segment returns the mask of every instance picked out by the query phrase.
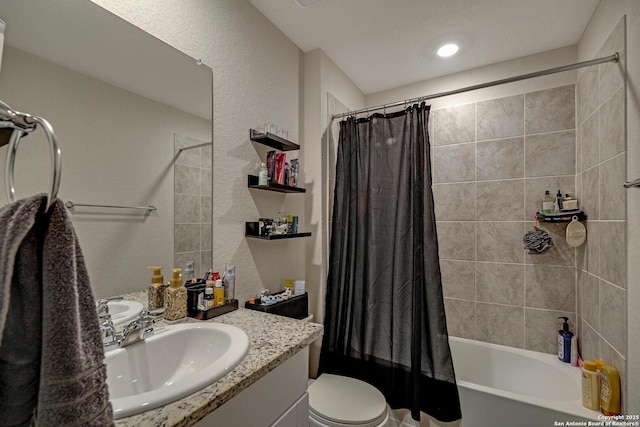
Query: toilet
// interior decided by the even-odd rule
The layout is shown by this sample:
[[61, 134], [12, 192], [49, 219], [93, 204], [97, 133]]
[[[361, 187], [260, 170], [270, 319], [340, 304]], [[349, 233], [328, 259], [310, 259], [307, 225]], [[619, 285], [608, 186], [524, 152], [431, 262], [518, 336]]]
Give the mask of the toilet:
[[[308, 386], [309, 404], [309, 426], [314, 427], [385, 427], [389, 425], [389, 410], [383, 394], [373, 386], [360, 380], [348, 377], [330, 374], [322, 374]], [[314, 316], [310, 315], [309, 322]]]

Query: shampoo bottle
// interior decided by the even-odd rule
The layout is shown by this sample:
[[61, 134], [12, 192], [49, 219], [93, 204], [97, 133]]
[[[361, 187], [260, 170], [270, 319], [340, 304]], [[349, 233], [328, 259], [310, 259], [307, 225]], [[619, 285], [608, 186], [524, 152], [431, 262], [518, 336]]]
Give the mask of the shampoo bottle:
[[171, 321], [185, 318], [187, 314], [187, 289], [183, 284], [181, 276], [180, 278], [181, 269], [179, 268], [172, 268], [172, 277], [169, 288], [166, 289], [165, 294], [165, 319]]
[[618, 415], [621, 413], [620, 406], [620, 381], [619, 374], [616, 368], [608, 365], [605, 365], [600, 368], [600, 409], [602, 413], [607, 416]]
[[151, 281], [151, 283], [148, 288], [148, 310], [152, 310], [159, 309], [164, 307], [164, 292], [165, 288], [164, 283], [164, 278], [161, 272], [162, 268], [161, 266], [151, 266], [147, 269], [153, 270], [153, 275]]
[[583, 366], [581, 374], [582, 390], [582, 405], [589, 409], [596, 410], [596, 411], [600, 409], [600, 396], [599, 381], [596, 365], [593, 361], [585, 360]]
[[558, 358], [564, 362], [570, 363], [571, 359], [571, 344], [573, 333], [569, 331], [568, 317], [560, 316], [559, 319], [564, 319], [562, 329], [558, 331]]

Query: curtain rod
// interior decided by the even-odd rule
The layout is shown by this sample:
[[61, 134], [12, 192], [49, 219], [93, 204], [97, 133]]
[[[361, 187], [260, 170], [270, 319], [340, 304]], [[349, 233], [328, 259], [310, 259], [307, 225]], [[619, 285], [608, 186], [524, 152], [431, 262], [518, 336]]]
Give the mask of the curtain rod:
[[405, 100], [352, 111], [344, 113], [334, 114], [331, 118], [332, 121], [339, 118], [355, 115], [362, 113], [415, 103], [436, 98], [452, 95], [475, 90], [491, 87], [518, 81], [581, 68], [608, 62], [618, 63], [619, 59], [619, 52], [612, 55], [591, 60], [549, 69], [497, 80], [443, 92]]

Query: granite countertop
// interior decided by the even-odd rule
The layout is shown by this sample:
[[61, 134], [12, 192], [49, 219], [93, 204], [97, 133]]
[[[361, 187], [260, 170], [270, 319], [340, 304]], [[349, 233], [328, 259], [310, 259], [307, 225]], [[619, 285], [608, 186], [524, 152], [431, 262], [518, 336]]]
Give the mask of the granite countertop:
[[[212, 384], [184, 398], [159, 408], [136, 415], [116, 420], [115, 425], [119, 427], [168, 426], [191, 426], [245, 389], [299, 351], [323, 335], [323, 325], [301, 321], [248, 309], [240, 308], [234, 311], [206, 321], [230, 324], [238, 327], [246, 332], [250, 340], [250, 349], [244, 360], [232, 371]], [[138, 301], [147, 307], [147, 292], [137, 292], [135, 293], [122, 295], [123, 299]], [[183, 323], [202, 322], [188, 317]]]

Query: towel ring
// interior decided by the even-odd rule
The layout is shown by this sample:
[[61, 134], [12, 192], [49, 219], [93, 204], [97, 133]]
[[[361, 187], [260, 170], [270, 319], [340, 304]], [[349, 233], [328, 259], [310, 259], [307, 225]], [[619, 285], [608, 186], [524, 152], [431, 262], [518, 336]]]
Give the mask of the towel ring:
[[35, 125], [40, 125], [43, 129], [47, 137], [50, 147], [52, 162], [52, 177], [50, 183], [50, 190], [47, 199], [46, 210], [48, 211], [53, 202], [57, 197], [60, 184], [61, 172], [61, 154], [53, 128], [49, 122], [43, 118], [13, 111], [14, 114], [26, 122], [32, 121], [34, 125], [32, 129], [20, 129], [14, 126], [9, 140], [5, 168], [6, 193], [10, 202], [15, 202], [14, 170], [16, 154], [20, 140], [25, 134], [35, 129]]

